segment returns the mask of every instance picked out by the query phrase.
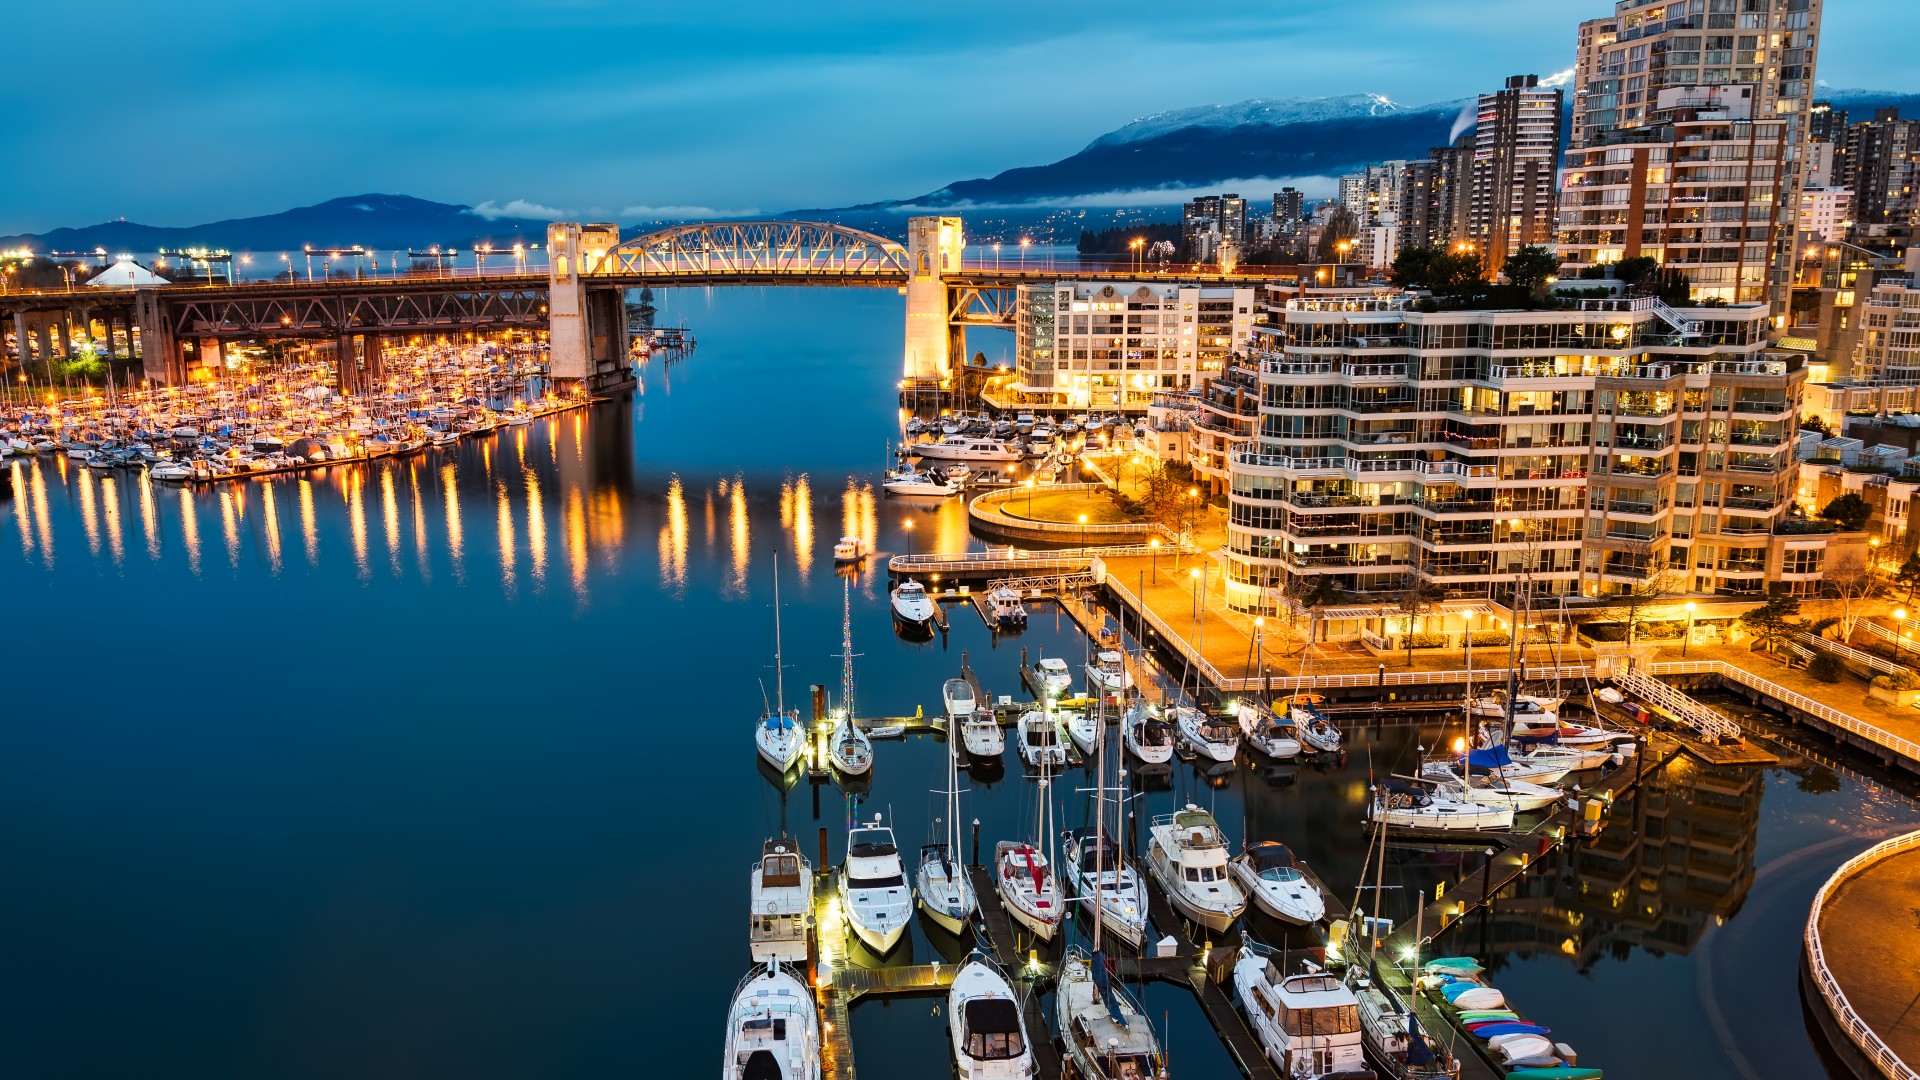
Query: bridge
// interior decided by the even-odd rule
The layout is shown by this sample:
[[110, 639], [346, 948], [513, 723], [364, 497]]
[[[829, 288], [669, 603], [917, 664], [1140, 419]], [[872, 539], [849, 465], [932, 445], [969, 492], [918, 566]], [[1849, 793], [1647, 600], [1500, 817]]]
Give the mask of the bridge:
[[950, 216], [911, 217], [906, 244], [844, 226], [817, 222], [773, 220], [680, 224], [623, 240], [616, 224], [555, 223], [549, 226], [547, 271], [521, 272], [427, 270], [347, 278], [110, 289], [74, 288], [0, 295], [0, 312], [11, 318], [20, 357], [69, 354], [75, 327], [140, 356], [145, 377], [158, 384], [184, 383], [196, 370], [221, 367], [227, 347], [238, 342], [301, 341], [332, 346], [342, 388], [350, 391], [384, 375], [384, 343], [424, 335], [546, 330], [554, 377], [603, 389], [632, 380], [624, 293], [639, 287], [798, 286], [894, 288], [906, 296], [902, 373], [912, 384], [943, 384], [965, 356], [968, 326], [1013, 326], [1020, 287], [1064, 280], [1144, 281], [1183, 285], [1256, 285], [1289, 279], [1277, 271], [1224, 273], [1215, 268], [1046, 270], [966, 264], [963, 220]]

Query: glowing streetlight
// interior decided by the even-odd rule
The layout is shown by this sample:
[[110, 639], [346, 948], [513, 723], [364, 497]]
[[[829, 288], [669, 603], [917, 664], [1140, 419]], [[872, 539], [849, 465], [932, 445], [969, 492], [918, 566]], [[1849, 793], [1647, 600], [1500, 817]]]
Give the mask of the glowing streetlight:
[[1693, 633], [1696, 605], [1694, 601], [1689, 600], [1684, 604], [1687, 615], [1687, 627], [1686, 636], [1683, 642], [1683, 660], [1686, 657]]

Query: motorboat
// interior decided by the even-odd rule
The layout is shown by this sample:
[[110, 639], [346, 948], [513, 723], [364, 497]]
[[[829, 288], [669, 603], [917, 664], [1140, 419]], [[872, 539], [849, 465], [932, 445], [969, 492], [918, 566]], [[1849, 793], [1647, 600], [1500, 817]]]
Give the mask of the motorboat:
[[1298, 695], [1289, 701], [1288, 715], [1296, 730], [1296, 736], [1303, 746], [1316, 752], [1337, 753], [1343, 746], [1343, 737], [1338, 729], [1307, 696]]
[[148, 468], [148, 475], [152, 480], [164, 482], [185, 482], [194, 478], [195, 473], [192, 466], [173, 461], [157, 462]]
[[[1551, 723], [1560, 711], [1565, 697], [1530, 694], [1524, 692], [1513, 695], [1513, 714], [1516, 719], [1524, 718], [1541, 723]], [[1474, 697], [1468, 708], [1469, 714], [1476, 718], [1505, 719], [1507, 715], [1507, 692], [1502, 689], [1495, 689], [1491, 693]]]
[[852, 776], [863, 775], [870, 771], [873, 763], [873, 752], [869, 736], [842, 710], [838, 716], [829, 736], [827, 751], [830, 762], [841, 773]]
[[1061, 708], [1056, 711], [1056, 717], [1059, 727], [1069, 741], [1084, 755], [1091, 757], [1100, 731], [1102, 721], [1096, 713], [1084, 708]]
[[1064, 869], [1076, 898], [1086, 904], [1097, 896], [1103, 931], [1114, 934], [1136, 949], [1143, 944], [1148, 923], [1149, 905], [1140, 875], [1125, 857], [1117, 842], [1111, 836], [1102, 836], [1096, 846], [1096, 829], [1090, 826], [1072, 829], [1066, 834], [1062, 854]]
[[960, 730], [963, 745], [970, 757], [977, 759], [997, 759], [1004, 753], [1005, 735], [998, 721], [990, 710], [981, 707], [963, 720]]
[[911, 891], [891, 828], [884, 826], [878, 814], [868, 824], [857, 824], [849, 831], [847, 851], [839, 886], [840, 897], [846, 920], [858, 938], [877, 954], [887, 954], [900, 940], [908, 924], [912, 906]]
[[984, 953], [976, 950], [955, 975], [949, 994], [947, 1013], [953, 1055], [960, 1080], [1026, 1080], [1038, 1072], [1028, 1041], [1021, 1003], [1007, 979]]
[[1229, 862], [1230, 872], [1258, 908], [1270, 916], [1288, 923], [1304, 926], [1314, 925], [1325, 917], [1325, 901], [1318, 888], [1301, 870], [1291, 850], [1278, 842], [1264, 841], [1250, 844]]
[[1112, 694], [1122, 693], [1134, 685], [1126, 667], [1123, 655], [1115, 650], [1100, 650], [1086, 666], [1090, 686], [1097, 692]]
[[1237, 756], [1241, 735], [1240, 728], [1235, 721], [1226, 717], [1212, 716], [1199, 709], [1182, 705], [1174, 708], [1174, 725], [1180, 742], [1198, 755], [1217, 762], [1231, 762]]
[[895, 619], [905, 627], [917, 630], [931, 630], [937, 615], [936, 605], [928, 596], [924, 586], [918, 581], [906, 580], [897, 585], [891, 592], [891, 606]]
[[1023, 712], [1017, 723], [1017, 744], [1021, 757], [1028, 765], [1036, 768], [1057, 769], [1066, 766], [1067, 752], [1053, 717], [1043, 708], [1035, 708]]
[[821, 1031], [813, 995], [802, 979], [770, 960], [738, 985], [730, 1006], [723, 1064], [723, 1080], [818, 1080], [821, 1074]]
[[813, 908], [813, 877], [810, 865], [793, 839], [779, 838], [765, 841], [761, 857], [751, 871], [750, 910], [751, 915], [750, 948], [755, 962], [776, 961], [803, 964], [808, 960]]
[[944, 681], [942, 692], [945, 711], [950, 731], [973, 715], [977, 709], [977, 703], [972, 684], [965, 679], [955, 678]]
[[912, 445], [909, 450], [925, 459], [976, 462], [1008, 462], [1020, 460], [1024, 455], [1017, 447], [999, 440], [958, 435], [950, 435], [936, 442]]
[[962, 489], [961, 483], [937, 470], [923, 472], [910, 468], [888, 471], [882, 482], [883, 489], [891, 494], [905, 496], [928, 496], [947, 497], [958, 494]]
[[949, 738], [946, 749], [947, 808], [936, 832], [937, 839], [921, 848], [916, 876], [919, 905], [934, 921], [950, 933], [959, 934], [968, 926], [976, 909], [976, 898], [968, 872], [957, 856], [960, 843], [958, 768], [958, 744]]
[[1073, 1073], [1084, 1080], [1162, 1080], [1167, 1076], [1166, 1061], [1150, 1021], [1122, 984], [1110, 977], [1104, 956], [1098, 949], [1090, 956], [1077, 945], [1069, 948], [1062, 964], [1055, 994], [1055, 1022], [1073, 1066]]
[[778, 560], [776, 555], [773, 571], [774, 625], [775, 633], [774, 664], [776, 683], [776, 700], [763, 714], [755, 730], [755, 744], [760, 757], [780, 773], [784, 773], [798, 762], [805, 745], [807, 733], [797, 711], [790, 711], [785, 708], [779, 590]]
[[864, 540], [856, 536], [843, 536], [833, 547], [833, 559], [837, 564], [856, 563], [864, 560], [868, 554]]
[[1286, 760], [1298, 756], [1302, 749], [1301, 744], [1295, 736], [1297, 729], [1290, 719], [1284, 723], [1270, 710], [1257, 701], [1243, 697], [1232, 704], [1232, 711], [1240, 726], [1245, 744], [1273, 759]]
[[1550, 765], [1564, 767], [1571, 773], [1601, 767], [1617, 759], [1618, 754], [1612, 745], [1587, 746], [1572, 746], [1548, 744], [1541, 744], [1517, 753], [1509, 752], [1512, 760], [1519, 764]]
[[1057, 657], [1041, 657], [1031, 671], [1029, 681], [1040, 696], [1054, 698], [1064, 695], [1072, 688], [1072, 674], [1065, 660]]
[[1133, 702], [1124, 715], [1121, 724], [1123, 742], [1127, 750], [1144, 762], [1150, 764], [1162, 764], [1172, 761], [1175, 738], [1173, 726], [1160, 717], [1158, 709], [1143, 698]]
[[1565, 746], [1601, 746], [1634, 739], [1631, 733], [1614, 729], [1559, 721], [1557, 717], [1544, 718], [1537, 723], [1517, 716], [1512, 731], [1512, 742], [1521, 745], [1547, 743]]
[[1006, 586], [1000, 586], [989, 592], [986, 598], [989, 617], [996, 628], [1003, 630], [1017, 630], [1026, 627], [1028, 614], [1018, 592]]
[[1213, 815], [1190, 803], [1178, 812], [1154, 817], [1149, 832], [1148, 867], [1177, 911], [1188, 919], [1217, 933], [1225, 930], [1246, 910], [1247, 896], [1229, 871], [1227, 843]]
[[1557, 789], [1523, 781], [1510, 780], [1494, 775], [1471, 773], [1463, 775], [1451, 762], [1427, 762], [1422, 771], [1423, 777], [1440, 781], [1440, 790], [1462, 801], [1509, 808], [1524, 812], [1544, 809], [1560, 801], [1565, 795]]
[[1430, 779], [1447, 779], [1456, 774], [1458, 765], [1463, 759], [1468, 774], [1490, 776], [1505, 780], [1548, 786], [1559, 784], [1572, 770], [1570, 765], [1549, 762], [1523, 763], [1514, 760], [1503, 744], [1490, 747], [1467, 750], [1459, 758], [1428, 760], [1422, 764], [1422, 777]]
[[1456, 798], [1443, 791], [1430, 791], [1394, 780], [1387, 780], [1376, 789], [1368, 810], [1369, 821], [1404, 830], [1440, 833], [1468, 833], [1511, 829], [1514, 821], [1513, 807], [1470, 802]]
[[1243, 948], [1233, 970], [1234, 984], [1249, 1027], [1280, 1074], [1292, 1080], [1371, 1080], [1378, 1075], [1365, 1063], [1358, 1002], [1351, 990], [1336, 976], [1319, 971], [1287, 976], [1274, 960], [1248, 943]]
[[995, 848], [996, 887], [1011, 917], [1044, 941], [1051, 941], [1058, 930], [1064, 911], [1055, 877], [1051, 872], [1045, 855], [1036, 846], [1024, 842], [1002, 841]]

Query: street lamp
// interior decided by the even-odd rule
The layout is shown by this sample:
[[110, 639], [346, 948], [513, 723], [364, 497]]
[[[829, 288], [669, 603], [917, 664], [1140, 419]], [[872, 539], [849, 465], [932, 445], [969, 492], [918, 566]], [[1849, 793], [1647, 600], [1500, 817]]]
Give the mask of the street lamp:
[[1000, 269], [1000, 254], [1001, 244], [998, 242], [994, 242], [991, 247], [995, 257], [995, 270], [997, 273]]
[[911, 559], [912, 551], [913, 520], [907, 519], [903, 524], [907, 542], [907, 555]]
[[1152, 563], [1153, 582], [1157, 585], [1157, 555], [1160, 545], [1160, 541], [1158, 537], [1152, 537], [1149, 541], [1150, 552]]
[[1687, 614], [1687, 627], [1686, 636], [1683, 642], [1683, 659], [1686, 658], [1693, 633], [1696, 603], [1690, 600], [1684, 604]]
[[1084, 552], [1087, 547], [1087, 534], [1086, 530], [1088, 522], [1088, 515], [1083, 513], [1078, 516], [1079, 523], [1081, 527], [1082, 551]]
[[1905, 608], [1897, 608], [1891, 613], [1896, 622], [1896, 628], [1900, 633], [1900, 639], [1896, 643], [1896, 655], [1897, 659], [1904, 651], [1904, 640], [1911, 636], [1909, 631], [1905, 630], [1904, 626], [1907, 615]]
[[1031, 500], [1036, 483], [1034, 478], [1030, 476], [1023, 482], [1027, 490], [1027, 514], [1030, 521], [1032, 518]]
[[1028, 237], [1023, 237], [1019, 240], [1020, 254], [1020, 270], [1024, 274], [1024, 263], [1027, 251], [1033, 241]]

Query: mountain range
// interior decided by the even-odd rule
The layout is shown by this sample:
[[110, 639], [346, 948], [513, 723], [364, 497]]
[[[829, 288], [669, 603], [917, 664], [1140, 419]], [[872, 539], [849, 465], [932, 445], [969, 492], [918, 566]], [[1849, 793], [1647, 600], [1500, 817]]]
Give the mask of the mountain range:
[[[1009, 169], [991, 177], [959, 180], [917, 197], [838, 208], [793, 210], [782, 217], [834, 220], [897, 236], [904, 232], [904, 215], [931, 210], [958, 212], [982, 211], [1003, 226], [1082, 208], [1070, 230], [1112, 215], [1137, 220], [1143, 211], [1177, 205], [1197, 189], [1221, 190], [1235, 184], [1255, 204], [1278, 186], [1340, 175], [1376, 161], [1425, 157], [1431, 147], [1445, 145], [1472, 124], [1471, 98], [1408, 107], [1375, 93], [1285, 100], [1262, 99], [1170, 111], [1140, 118], [1094, 139], [1078, 152], [1052, 163]], [[120, 220], [0, 238], [0, 247], [27, 247], [39, 252], [143, 252], [199, 246], [251, 251], [299, 251], [303, 246], [396, 249], [439, 246], [468, 250], [479, 244], [544, 243], [545, 221], [494, 215], [489, 209], [372, 192], [265, 215], [174, 228]], [[1906, 116], [1920, 116], [1920, 94], [1835, 89], [1821, 95], [1858, 121], [1879, 108], [1898, 107]]]

